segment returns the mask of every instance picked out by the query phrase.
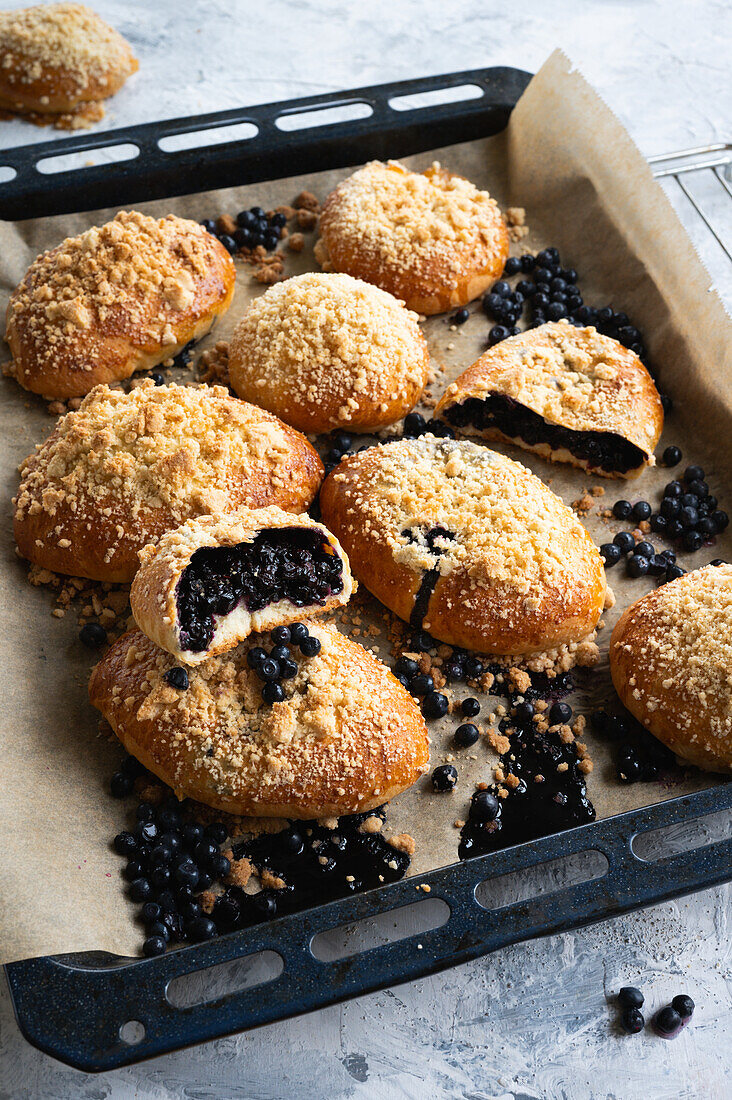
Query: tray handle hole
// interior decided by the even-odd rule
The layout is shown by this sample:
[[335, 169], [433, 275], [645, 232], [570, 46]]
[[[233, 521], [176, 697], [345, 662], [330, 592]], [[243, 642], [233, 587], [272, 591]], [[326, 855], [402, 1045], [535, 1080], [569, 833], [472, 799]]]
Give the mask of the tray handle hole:
[[282, 131], [289, 132], [367, 118], [373, 114], [373, 107], [365, 101], [350, 101], [333, 105], [312, 108], [302, 111], [285, 112], [275, 120], [276, 127]]
[[648, 830], [634, 836], [631, 841], [631, 850], [638, 859], [650, 862], [695, 850], [732, 837], [732, 823], [728, 809], [703, 816], [690, 821], [685, 821], [670, 825], [660, 829]]
[[253, 139], [259, 132], [258, 126], [251, 122], [243, 122], [223, 126], [170, 134], [160, 137], [157, 143], [161, 151], [168, 153], [178, 152], [195, 148], [205, 147], [232, 142]]
[[0, 166], [0, 185], [9, 182], [16, 177], [17, 173], [16, 170], [9, 166]]
[[475, 888], [475, 899], [484, 908], [493, 910], [502, 908], [535, 898], [558, 892], [577, 885], [604, 877], [609, 869], [609, 861], [602, 852], [593, 849], [561, 857], [537, 865], [487, 879]]
[[393, 110], [400, 111], [416, 110], [475, 99], [482, 98], [485, 93], [483, 88], [475, 84], [465, 84], [461, 85], [451, 86], [389, 98], [388, 103]]
[[380, 947], [439, 928], [446, 923], [451, 914], [450, 906], [441, 898], [431, 898], [422, 900], [319, 933], [313, 937], [310, 946], [313, 956], [321, 962], [330, 962], [353, 956], [374, 948]]
[[167, 1001], [175, 1008], [187, 1008], [221, 999], [231, 994], [273, 981], [281, 975], [285, 965], [281, 955], [271, 950], [264, 950], [252, 954], [179, 976], [169, 982], [165, 993]]
[[135, 1020], [129, 1020], [120, 1026], [119, 1031], [119, 1036], [122, 1042], [129, 1046], [134, 1046], [139, 1044], [144, 1038], [146, 1034], [146, 1030], [144, 1025], [141, 1021]]
[[69, 171], [74, 171], [91, 167], [97, 167], [101, 165], [132, 160], [139, 156], [140, 150], [137, 145], [129, 143], [104, 146], [99, 148], [84, 150], [74, 153], [64, 154], [43, 158], [36, 163], [35, 168], [40, 174], [53, 174]]

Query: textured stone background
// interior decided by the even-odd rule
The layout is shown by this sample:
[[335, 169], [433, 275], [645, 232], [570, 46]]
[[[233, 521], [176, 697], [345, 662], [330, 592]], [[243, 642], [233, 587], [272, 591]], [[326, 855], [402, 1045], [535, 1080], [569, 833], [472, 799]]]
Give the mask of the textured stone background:
[[[19, 1035], [5, 987], [0, 985], [0, 1098], [29, 1098], [243, 1100], [430, 1097], [495, 1098], [721, 1098], [732, 1094], [732, 966], [730, 886], [725, 886], [588, 929], [519, 946], [432, 978], [99, 1077], [86, 1077], [33, 1050]], [[562, 46], [618, 115], [647, 155], [730, 138], [729, 52], [731, 5], [713, 0], [527, 0], [515, 5], [458, 0], [297, 0], [202, 0], [184, 5], [177, 0], [95, 0], [94, 7], [132, 40], [143, 69], [114, 101], [106, 125], [113, 126], [498, 63], [536, 69], [555, 46]], [[683, 988], [698, 1002], [693, 1025], [671, 1044], [645, 1034], [628, 1039], [618, 1034], [606, 999], [626, 982], [642, 983], [649, 1004], [659, 1006]], [[732, 289], [729, 267], [672, 184], [669, 191], [717, 281], [728, 295]], [[0, 123], [2, 146], [49, 139], [53, 134], [16, 123]]]

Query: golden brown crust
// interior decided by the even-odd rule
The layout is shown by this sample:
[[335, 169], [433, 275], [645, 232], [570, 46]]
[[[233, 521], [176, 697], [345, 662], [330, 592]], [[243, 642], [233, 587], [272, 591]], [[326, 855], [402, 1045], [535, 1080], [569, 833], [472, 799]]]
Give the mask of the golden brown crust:
[[138, 552], [149, 542], [193, 516], [273, 504], [298, 513], [306, 510], [317, 492], [324, 470], [316, 452], [303, 436], [268, 413], [231, 396], [223, 387], [158, 387], [146, 380], [128, 394], [101, 385], [86, 397], [78, 410], [61, 417], [53, 434], [25, 461], [15, 505], [14, 534], [21, 555], [39, 566], [57, 572], [111, 582], [130, 582], [138, 568]]
[[190, 341], [203, 335], [228, 307], [234, 291], [235, 269], [232, 259], [217, 239], [195, 222], [172, 215], [157, 220], [135, 212], [120, 212], [112, 221], [68, 239], [35, 260], [8, 302], [6, 335], [13, 357], [13, 373], [22, 387], [45, 396], [64, 399], [87, 394], [95, 385], [128, 378], [136, 371], [149, 369], [175, 354]]
[[610, 646], [610, 665], [613, 683], [625, 707], [656, 737], [681, 758], [698, 767], [715, 772], [732, 771], [732, 564], [697, 569], [647, 594], [626, 609], [614, 629]]
[[[522, 465], [476, 444], [439, 439], [430, 435], [373, 448], [345, 459], [324, 482], [320, 496], [323, 519], [344, 545], [356, 577], [403, 620], [411, 619], [422, 577], [436, 569], [436, 582], [421, 625], [439, 640], [485, 653], [518, 655], [546, 650], [583, 639], [594, 629], [604, 606], [605, 580], [601, 558], [586, 531], [567, 507]], [[451, 534], [428, 541], [426, 533], [440, 527]]]
[[[263, 509], [239, 509], [233, 513], [212, 515], [190, 520], [140, 551], [141, 564], [132, 584], [130, 599], [132, 613], [139, 628], [158, 645], [183, 663], [193, 665], [231, 649], [255, 632], [262, 633], [298, 620], [321, 614], [348, 602], [354, 586], [347, 557], [337, 540], [324, 526], [304, 515], [295, 516], [275, 506]], [[205, 652], [182, 649], [177, 604], [178, 584], [194, 553], [202, 547], [228, 547], [251, 542], [263, 530], [297, 527], [319, 531], [343, 562], [343, 591], [327, 598], [323, 605], [298, 606], [288, 601], [281, 601], [250, 614], [241, 605], [232, 613], [217, 618], [217, 628], [210, 646]]]
[[646, 465], [655, 465], [653, 453], [663, 428], [663, 406], [651, 376], [635, 353], [591, 327], [578, 328], [565, 321], [551, 322], [505, 340], [487, 351], [449, 386], [435, 409], [435, 417], [443, 417], [450, 408], [471, 398], [484, 399], [491, 394], [506, 395], [551, 423], [572, 431], [613, 433], [634, 444], [644, 454], [644, 461], [625, 474], [611, 473], [565, 450], [553, 450], [545, 443], [530, 445], [493, 427], [481, 430], [469, 426], [460, 429], [464, 434], [508, 441], [558, 461], [567, 462], [605, 476], [637, 476]]
[[373, 430], [401, 419], [416, 403], [428, 379], [429, 353], [415, 315], [383, 290], [345, 274], [306, 273], [275, 285], [253, 302], [246, 316], [238, 323], [229, 349], [229, 372], [232, 386], [239, 396], [263, 406], [303, 432], [319, 432], [348, 427], [360, 431]]
[[94, 104], [116, 93], [128, 78], [139, 66], [128, 42], [94, 12], [80, 4], [60, 3], [0, 12], [0, 107], [19, 113], [31, 112], [46, 115], [72, 113], [82, 105]]
[[217, 809], [243, 816], [269, 816], [307, 819], [365, 811], [383, 803], [413, 784], [428, 766], [427, 730], [418, 707], [407, 691], [375, 657], [326, 623], [308, 622], [309, 631], [321, 641], [321, 652], [313, 658], [299, 658], [299, 674], [289, 682], [285, 701], [268, 706], [261, 701], [261, 682], [246, 662], [247, 649], [263, 640], [256, 636], [224, 655], [189, 670], [189, 688], [179, 692], [162, 678], [176, 661], [140, 632], [125, 635], [114, 644], [92, 673], [89, 688], [91, 703], [101, 710], [127, 750], [183, 797], [188, 796]]
[[495, 200], [466, 180], [435, 165], [423, 173], [412, 173], [399, 163], [373, 161], [339, 184], [326, 200], [320, 220], [320, 239], [316, 246], [316, 257], [325, 270], [342, 271], [376, 285], [404, 301], [408, 308], [427, 316], [466, 304], [477, 297], [502, 273], [509, 248], [508, 232]]

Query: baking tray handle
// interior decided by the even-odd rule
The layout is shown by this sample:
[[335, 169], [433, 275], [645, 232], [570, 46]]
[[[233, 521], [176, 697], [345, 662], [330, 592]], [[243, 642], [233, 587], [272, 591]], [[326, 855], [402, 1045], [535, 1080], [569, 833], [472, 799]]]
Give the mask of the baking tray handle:
[[[17, 220], [123, 205], [354, 165], [373, 158], [399, 157], [500, 132], [506, 125], [510, 112], [532, 77], [529, 72], [509, 67], [492, 67], [407, 81], [141, 125], [4, 150], [0, 154], [0, 219]], [[236, 127], [239, 134], [221, 142], [215, 132]], [[202, 138], [191, 148], [176, 147], [196, 133]], [[102, 151], [103, 163], [93, 163]]]
[[[81, 1070], [100, 1071], [308, 1011], [407, 980], [413, 980], [522, 940], [562, 932], [732, 878], [732, 838], [648, 862], [633, 853], [633, 838], [641, 833], [732, 808], [732, 783], [693, 794], [469, 861], [343, 900], [149, 960], [120, 959], [104, 953], [31, 959], [6, 966], [17, 1019], [25, 1037], [40, 1049]], [[329, 962], [315, 956], [311, 945], [318, 934], [428, 899], [440, 899], [449, 915], [440, 926]], [[601, 852], [608, 869], [598, 877], [494, 908], [478, 903], [481, 884], [561, 858], [588, 852]], [[170, 995], [173, 979], [260, 954], [270, 952], [281, 958], [281, 974], [270, 981], [181, 1008]]]

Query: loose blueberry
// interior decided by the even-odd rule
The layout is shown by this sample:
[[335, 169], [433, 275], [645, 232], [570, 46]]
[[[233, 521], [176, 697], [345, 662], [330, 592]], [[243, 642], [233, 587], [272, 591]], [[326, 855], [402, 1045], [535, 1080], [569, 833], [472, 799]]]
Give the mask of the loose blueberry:
[[619, 547], [621, 553], [625, 554], [635, 548], [635, 540], [631, 532], [627, 531], [617, 533], [613, 540], [614, 544]]
[[444, 793], [451, 792], [457, 784], [458, 778], [458, 774], [456, 768], [452, 765], [441, 765], [433, 770], [431, 779], [433, 790], [437, 793]]
[[108, 639], [106, 630], [99, 623], [88, 623], [83, 626], [79, 632], [79, 640], [88, 648], [95, 649], [106, 643]]
[[476, 791], [472, 797], [471, 801], [470, 816], [474, 821], [483, 822], [487, 822], [495, 820], [498, 815], [500, 807], [499, 801], [495, 795], [488, 791]]
[[128, 856], [132, 855], [137, 850], [138, 842], [131, 832], [123, 831], [115, 836], [113, 843], [115, 850], [119, 855]]
[[291, 640], [291, 634], [290, 629], [286, 626], [278, 626], [271, 633], [272, 640], [278, 645], [288, 645]]
[[185, 859], [179, 863], [175, 869], [174, 875], [177, 882], [183, 885], [189, 886], [192, 888], [196, 887], [199, 883], [200, 874], [197, 865], [190, 859]]
[[212, 920], [204, 916], [199, 916], [190, 922], [188, 929], [189, 937], [195, 942], [201, 942], [213, 938], [217, 932], [215, 924]]
[[524, 724], [528, 723], [532, 721], [535, 713], [535, 708], [531, 703], [524, 701], [524, 702], [517, 704], [515, 708], [515, 718], [517, 722]]
[[572, 708], [567, 704], [563, 702], [555, 702], [552, 706], [549, 712], [549, 720], [551, 725], [568, 724], [572, 717]]
[[701, 547], [705, 538], [699, 531], [693, 530], [687, 530], [683, 532], [682, 540], [682, 544], [685, 550], [692, 552], [698, 551]]
[[431, 675], [427, 674], [420, 674], [413, 677], [409, 685], [409, 689], [412, 694], [416, 696], [426, 696], [434, 691], [434, 681]]
[[419, 413], [411, 412], [404, 419], [404, 425], [403, 430], [405, 436], [413, 438], [418, 437], [425, 431], [426, 423], [425, 418]]
[[271, 704], [285, 700], [285, 693], [281, 684], [274, 682], [266, 682], [262, 689], [262, 698], [265, 703]]
[[205, 837], [215, 844], [220, 845], [224, 843], [228, 836], [227, 827], [220, 822], [213, 822], [205, 827]]
[[646, 501], [638, 501], [633, 507], [632, 512], [633, 518], [640, 522], [641, 521], [649, 519], [652, 512], [651, 505]]
[[655, 549], [651, 543], [644, 540], [636, 544], [634, 553], [643, 557], [648, 558], [654, 557]]
[[309, 657], [314, 657], [321, 651], [321, 642], [316, 637], [309, 635], [308, 637], [304, 638], [300, 644], [300, 649], [304, 656]]
[[294, 644], [299, 646], [305, 638], [309, 636], [308, 628], [303, 623], [295, 622], [290, 625], [291, 642]]
[[648, 572], [648, 559], [642, 556], [635, 554], [628, 558], [626, 567], [628, 575], [633, 578], [638, 578], [644, 575]]
[[152, 893], [152, 888], [150, 883], [145, 877], [138, 877], [131, 882], [129, 889], [130, 898], [136, 902], [143, 902], [148, 900]]
[[605, 543], [600, 546], [599, 551], [604, 561], [606, 568], [611, 568], [620, 560], [622, 553], [621, 548], [614, 543]]
[[110, 783], [110, 790], [113, 797], [118, 798], [122, 798], [127, 796], [131, 793], [134, 783], [134, 778], [122, 771], [118, 771], [112, 775]]
[[141, 917], [144, 923], [148, 925], [159, 920], [161, 916], [162, 912], [160, 905], [156, 902], [147, 902], [142, 906]]
[[679, 1034], [683, 1026], [683, 1021], [681, 1016], [677, 1010], [671, 1006], [666, 1006], [657, 1013], [654, 1019], [654, 1029], [659, 1036], [665, 1039], [673, 1039]]
[[143, 954], [147, 957], [152, 957], [164, 954], [166, 947], [166, 940], [161, 934], [154, 934], [145, 939], [143, 945]]
[[481, 705], [477, 698], [472, 697], [468, 697], [461, 702], [461, 713], [466, 717], [475, 717], [480, 713]]
[[644, 997], [641, 991], [636, 987], [627, 986], [620, 989], [617, 996], [618, 1001], [621, 1006], [627, 1008], [641, 1008], [644, 1003]]
[[424, 698], [421, 707], [422, 713], [429, 721], [443, 717], [447, 712], [449, 705], [449, 701], [445, 695], [435, 691], [427, 694]]
[[418, 663], [414, 660], [405, 656], [401, 656], [395, 663], [394, 668], [394, 674], [403, 674], [412, 677], [418, 674], [419, 668]]
[[454, 737], [455, 743], [460, 747], [468, 747], [476, 743], [480, 736], [478, 727], [472, 723], [464, 723], [456, 729]]
[[630, 1007], [623, 1010], [621, 1017], [621, 1022], [624, 1030], [629, 1034], [636, 1034], [642, 1031], [645, 1024], [645, 1020], [643, 1015], [639, 1008], [634, 1007]]
[[520, 257], [509, 257], [506, 261], [504, 268], [504, 275], [508, 276], [512, 276], [518, 273], [522, 270], [522, 262]]
[[630, 518], [633, 510], [632, 502], [622, 499], [615, 502], [613, 506], [613, 515], [617, 518], [622, 520]]
[[498, 343], [508, 338], [510, 334], [508, 327], [501, 325], [496, 325], [489, 331], [488, 340], [489, 346], [494, 346]]
[[691, 465], [686, 468], [684, 472], [684, 478], [687, 483], [694, 481], [703, 481], [705, 476], [705, 471], [701, 466], [695, 465]]
[[470, 313], [467, 308], [461, 308], [451, 318], [453, 324], [460, 325], [464, 324], [469, 319]]
[[170, 686], [179, 690], [186, 690], [189, 686], [189, 678], [185, 669], [179, 666], [175, 666], [165, 673], [164, 678]]
[[690, 996], [682, 994], [674, 997], [671, 1003], [671, 1007], [678, 1013], [684, 1023], [688, 1021], [692, 1016], [696, 1005]]

